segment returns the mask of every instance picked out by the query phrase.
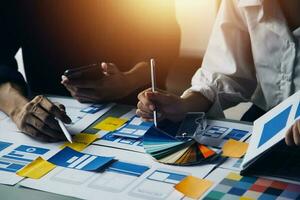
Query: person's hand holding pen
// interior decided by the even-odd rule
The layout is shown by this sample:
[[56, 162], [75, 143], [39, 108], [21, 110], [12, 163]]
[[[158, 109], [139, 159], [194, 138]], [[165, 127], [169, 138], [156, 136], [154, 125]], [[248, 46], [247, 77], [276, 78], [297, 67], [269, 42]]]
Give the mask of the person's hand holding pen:
[[137, 105], [137, 112], [136, 110], [137, 115], [141, 117], [143, 120], [148, 121], [153, 121], [153, 111], [156, 110], [157, 112], [157, 120], [159, 121], [164, 119], [168, 119], [175, 122], [180, 121], [184, 118], [186, 112], [184, 104], [184, 99], [180, 98], [180, 97], [161, 90], [157, 90], [154, 92], [152, 92], [152, 88], [150, 88], [140, 93], [138, 96], [139, 101]]
[[43, 96], [36, 96], [33, 100], [29, 101], [25, 101], [14, 109], [10, 114], [10, 116], [17, 126], [22, 132], [39, 140], [49, 142], [55, 142], [61, 140], [65, 140], [66, 138], [63, 132], [56, 119], [60, 119], [63, 123], [71, 123], [71, 119], [67, 115], [65, 111], [65, 107], [63, 105], [59, 104], [56, 105]]

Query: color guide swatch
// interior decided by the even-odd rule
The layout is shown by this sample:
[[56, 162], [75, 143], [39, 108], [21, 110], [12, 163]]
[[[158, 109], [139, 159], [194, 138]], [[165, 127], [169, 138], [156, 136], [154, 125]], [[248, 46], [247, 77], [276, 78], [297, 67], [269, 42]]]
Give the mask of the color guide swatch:
[[151, 127], [146, 133], [143, 140], [144, 146], [145, 151], [155, 158], [157, 160], [162, 163], [176, 165], [191, 165], [198, 164], [211, 159], [216, 155], [216, 152], [209, 148], [203, 145], [199, 144], [194, 140], [191, 139], [187, 140], [180, 140], [172, 136], [161, 130], [154, 127]]
[[240, 199], [254, 200], [256, 199], [261, 200], [286, 199], [284, 200], [295, 199], [300, 199], [300, 185], [293, 184], [284, 182], [270, 180], [262, 178], [241, 176], [235, 173], [229, 173], [227, 177], [220, 182], [203, 200], [211, 200], [234, 199]]

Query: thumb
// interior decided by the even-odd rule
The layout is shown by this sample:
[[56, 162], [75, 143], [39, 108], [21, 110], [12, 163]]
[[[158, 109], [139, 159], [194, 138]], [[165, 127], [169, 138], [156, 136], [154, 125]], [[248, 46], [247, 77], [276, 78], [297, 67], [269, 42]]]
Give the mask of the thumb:
[[166, 105], [170, 103], [171, 103], [172, 99], [171, 95], [167, 93], [159, 92], [146, 92], [147, 97], [156, 104], [162, 105]]
[[101, 62], [101, 66], [104, 74], [108, 76], [109, 75], [111, 75], [116, 74], [120, 72], [118, 68], [115, 64], [111, 63], [107, 63], [103, 62], [102, 64]]

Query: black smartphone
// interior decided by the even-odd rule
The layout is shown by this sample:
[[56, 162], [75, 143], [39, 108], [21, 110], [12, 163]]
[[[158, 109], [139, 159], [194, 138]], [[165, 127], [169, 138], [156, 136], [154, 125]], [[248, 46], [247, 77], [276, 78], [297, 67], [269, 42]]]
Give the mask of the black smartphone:
[[101, 68], [101, 64], [100, 63], [96, 63], [94, 64], [86, 65], [73, 68], [65, 70], [64, 75], [69, 79], [98, 79], [102, 77], [103, 75]]

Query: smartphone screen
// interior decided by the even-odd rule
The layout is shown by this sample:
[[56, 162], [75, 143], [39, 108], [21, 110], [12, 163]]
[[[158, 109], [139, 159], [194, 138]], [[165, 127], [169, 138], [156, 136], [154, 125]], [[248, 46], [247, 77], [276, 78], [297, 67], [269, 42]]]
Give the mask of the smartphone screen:
[[98, 79], [102, 77], [103, 75], [100, 63], [95, 63], [97, 64], [92, 64], [83, 66], [75, 67], [76, 68], [67, 69], [64, 73], [64, 74], [67, 78], [71, 80], [72, 79]]

